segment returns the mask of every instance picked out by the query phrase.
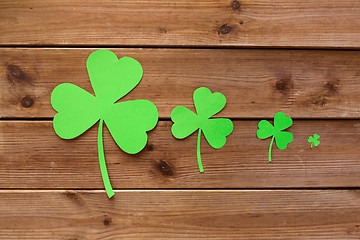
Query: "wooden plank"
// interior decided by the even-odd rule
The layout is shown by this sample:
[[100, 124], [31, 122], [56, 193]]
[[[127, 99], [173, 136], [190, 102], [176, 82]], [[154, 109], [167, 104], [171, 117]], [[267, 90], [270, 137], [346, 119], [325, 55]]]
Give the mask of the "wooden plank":
[[0, 4], [0, 45], [66, 45], [159, 46], [202, 46], [299, 47], [344, 48], [360, 48], [360, 33], [358, 29], [360, 22], [360, 2], [351, 0], [276, 0], [272, 1], [262, 0], [253, 1], [247, 0], [217, 0], [195, 1], [191, 0], [159, 1], [144, 0], [140, 1], [118, 0], [64, 0], [60, 1], [44, 0], [3, 0]]
[[236, 191], [232, 190], [218, 191], [214, 190], [192, 191], [118, 191], [113, 199], [109, 200], [104, 192], [96, 191], [16, 191], [0, 190], [0, 237], [4, 239], [155, 239], [311, 239], [360, 239], [360, 190], [323, 190], [319, 191], [311, 190], [284, 191], [280, 190], [263, 191], [259, 190]]
[[[195, 89], [202, 86], [221, 92], [226, 96], [228, 101], [226, 107], [219, 115], [237, 118], [272, 118], [277, 111], [282, 111], [295, 118], [360, 118], [360, 52], [354, 51], [254, 50], [225, 49], [112, 49], [119, 57], [130, 56], [140, 61], [144, 70], [144, 77], [138, 86], [122, 100], [147, 99], [155, 103], [159, 110], [160, 117], [169, 118], [173, 108], [182, 105], [193, 109], [192, 94]], [[53, 117], [55, 113], [50, 104], [50, 94], [55, 86], [64, 82], [72, 82], [93, 93], [86, 69], [86, 59], [94, 49], [42, 49], [2, 48], [0, 62], [0, 118], [35, 117]]]
[[[202, 136], [201, 143], [201, 152], [205, 173], [200, 174], [197, 166], [196, 149], [197, 133], [183, 140], [176, 140], [171, 134], [171, 121], [161, 121], [155, 129], [149, 133], [148, 144], [140, 154], [132, 155], [124, 153], [111, 138], [109, 132], [104, 127], [104, 141], [106, 161], [112, 186], [118, 189], [149, 188], [272, 188], [352, 187], [360, 187], [360, 144], [360, 120], [301, 121], [296, 120], [290, 130], [294, 135], [294, 141], [284, 150], [280, 150], [273, 146], [272, 153], [272, 163], [268, 163], [268, 151], [270, 139], [262, 140], [256, 139], [257, 121], [234, 121], [234, 131], [223, 148], [219, 150], [211, 148]], [[97, 125], [76, 139], [70, 140], [61, 140], [53, 131], [51, 121], [0, 121], [0, 188], [73, 189], [103, 189], [97, 153]], [[311, 149], [307, 139], [315, 133], [319, 134], [321, 143], [317, 148]]]

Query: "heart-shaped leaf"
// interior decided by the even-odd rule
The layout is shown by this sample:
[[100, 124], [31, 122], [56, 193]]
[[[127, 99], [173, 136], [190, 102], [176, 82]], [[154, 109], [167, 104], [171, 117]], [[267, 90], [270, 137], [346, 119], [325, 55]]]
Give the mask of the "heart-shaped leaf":
[[119, 147], [124, 151], [130, 154], [136, 154], [144, 148], [147, 142], [147, 134], [146, 132], [152, 129], [156, 126], [158, 119], [158, 112], [156, 106], [151, 102], [147, 100], [135, 100], [131, 101], [123, 102], [113, 104], [108, 113], [104, 116], [104, 120], [112, 136]]
[[172, 112], [171, 113], [171, 118], [174, 123], [172, 126], [171, 130], [174, 137], [178, 139], [182, 139], [190, 135], [194, 132], [199, 128], [199, 125], [198, 116], [193, 112], [187, 108], [182, 106], [177, 106], [179, 107], [174, 108]]
[[270, 122], [266, 120], [261, 120], [258, 124], [257, 137], [260, 139], [265, 139], [274, 135], [274, 128]]
[[274, 119], [274, 128], [275, 126], [276, 130], [281, 131], [288, 128], [292, 125], [293, 122], [291, 118], [286, 116], [285, 113], [281, 112], [279, 112], [275, 114]]
[[71, 139], [77, 137], [83, 133], [97, 122], [100, 118], [99, 106], [97, 102], [95, 97], [86, 91], [79, 87], [75, 85], [68, 83], [64, 83], [57, 86], [53, 91], [51, 95], [51, 103], [53, 108], [58, 112], [55, 116], [53, 122], [53, 126], [55, 131], [58, 136], [64, 139]]
[[231, 120], [226, 118], [217, 118], [213, 119], [208, 119], [205, 123], [201, 125], [201, 130], [202, 128], [205, 137], [210, 146], [217, 149], [221, 148], [225, 145], [227, 136], [230, 135], [233, 130], [233, 124]]
[[275, 138], [276, 145], [280, 150], [284, 150], [291, 141], [292, 143], [293, 138], [293, 134], [289, 132], [285, 132], [284, 131], [276, 133]]
[[208, 88], [202, 87], [195, 90], [193, 96], [194, 103], [198, 116], [202, 118], [208, 118], [212, 116], [221, 111], [224, 107], [226, 103], [226, 99], [224, 95], [218, 92], [212, 93], [211, 92]]
[[96, 96], [98, 100], [108, 103], [114, 103], [132, 90], [141, 80], [143, 72], [141, 65], [134, 58], [125, 57], [118, 59], [115, 53], [104, 49], [102, 50], [97, 50], [90, 55], [87, 61], [87, 68], [90, 80]]

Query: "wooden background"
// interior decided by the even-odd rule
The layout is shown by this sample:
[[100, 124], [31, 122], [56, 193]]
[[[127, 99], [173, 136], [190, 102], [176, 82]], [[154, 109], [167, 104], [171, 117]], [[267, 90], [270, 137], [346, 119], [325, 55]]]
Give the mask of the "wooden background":
[[[360, 239], [360, 51], [360, 2], [352, 0], [215, 0], [137, 1], [115, 0], [0, 0], [0, 239], [11, 239]], [[52, 119], [56, 112], [51, 108], [50, 95], [55, 86], [68, 81], [92, 92], [85, 65], [88, 55], [99, 48], [108, 48], [118, 55], [136, 58], [144, 68], [143, 81], [122, 100], [149, 99], [159, 108], [160, 122], [150, 134], [147, 146], [137, 155], [128, 155], [118, 148], [105, 127], [104, 141], [108, 171], [116, 195], [109, 200], [103, 188], [97, 153], [97, 124], [75, 140], [63, 140], [56, 136], [52, 128]], [[227, 97], [227, 106], [218, 116], [232, 118], [235, 129], [221, 150], [212, 149], [203, 138], [201, 148], [205, 173], [199, 174], [196, 157], [196, 133], [180, 142], [171, 135], [170, 113], [175, 106], [182, 105], [193, 109], [192, 92], [201, 85], [222, 93]], [[272, 164], [267, 163], [270, 139], [261, 141], [255, 137], [259, 119], [271, 119], [278, 110], [294, 118], [294, 125], [289, 129], [294, 135], [294, 140], [283, 152], [273, 147]], [[315, 133], [320, 134], [321, 145], [311, 150], [307, 138]]]

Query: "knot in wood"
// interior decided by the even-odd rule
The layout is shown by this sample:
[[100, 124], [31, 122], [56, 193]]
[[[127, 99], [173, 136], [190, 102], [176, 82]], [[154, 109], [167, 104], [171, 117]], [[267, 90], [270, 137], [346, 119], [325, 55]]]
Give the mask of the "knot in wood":
[[33, 107], [34, 101], [31, 97], [24, 97], [21, 101], [21, 105], [25, 108], [30, 108], [32, 105]]
[[240, 8], [240, 2], [236, 0], [231, 3], [231, 8], [235, 10], [241, 9]]
[[231, 32], [232, 28], [232, 27], [228, 25], [224, 25], [220, 27], [219, 33], [225, 35]]

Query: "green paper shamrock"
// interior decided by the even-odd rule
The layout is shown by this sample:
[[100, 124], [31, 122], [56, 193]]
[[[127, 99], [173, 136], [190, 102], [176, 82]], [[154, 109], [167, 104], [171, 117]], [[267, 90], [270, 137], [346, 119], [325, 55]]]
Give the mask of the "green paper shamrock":
[[291, 118], [286, 116], [283, 112], [279, 112], [275, 114], [274, 119], [274, 127], [269, 121], [265, 120], [261, 120], [258, 125], [257, 136], [260, 139], [265, 139], [271, 137], [273, 137], [272, 138], [269, 149], [269, 162], [271, 162], [271, 151], [274, 139], [275, 139], [276, 143], [276, 146], [281, 150], [285, 149], [289, 143], [293, 140], [293, 133], [282, 131], [290, 127], [293, 123]]
[[151, 102], [147, 100], [137, 100], [114, 103], [127, 94], [138, 85], [142, 77], [143, 71], [140, 63], [133, 59], [128, 57], [118, 58], [114, 53], [108, 50], [99, 50], [90, 54], [87, 60], [87, 68], [91, 84], [95, 92], [95, 96], [75, 85], [68, 83], [64, 83], [56, 86], [51, 95], [51, 102], [54, 109], [58, 112], [55, 116], [53, 122], [53, 126], [55, 131], [58, 136], [64, 139], [71, 139], [76, 137], [83, 133], [100, 120], [98, 135], [98, 154], [101, 172], [104, 184], [108, 197], [111, 198], [114, 194], [108, 175], [105, 159], [103, 145], [103, 121], [106, 124], [113, 138], [119, 147], [127, 153], [132, 154], [137, 153], [143, 149], [147, 142], [147, 132], [155, 127], [158, 121], [158, 112], [156, 106]]
[[197, 115], [186, 107], [180, 106], [174, 108], [171, 114], [171, 118], [174, 123], [171, 129], [173, 136], [178, 139], [182, 139], [187, 137], [198, 130], [197, 151], [198, 164], [200, 172], [204, 172], [201, 160], [200, 147], [201, 132], [203, 132], [206, 139], [210, 146], [214, 148], [219, 149], [223, 147], [226, 141], [226, 137], [233, 131], [233, 124], [231, 120], [226, 118], [209, 118], [211, 117], [219, 112], [225, 107], [226, 99], [224, 95], [218, 92], [212, 93], [208, 88], [202, 87], [195, 90], [193, 94], [193, 99]]
[[316, 134], [313, 134], [315, 135], [309, 137], [308, 142], [311, 143], [311, 148], [313, 148], [313, 146], [317, 147], [320, 143], [320, 139], [319, 141], [320, 136]]

